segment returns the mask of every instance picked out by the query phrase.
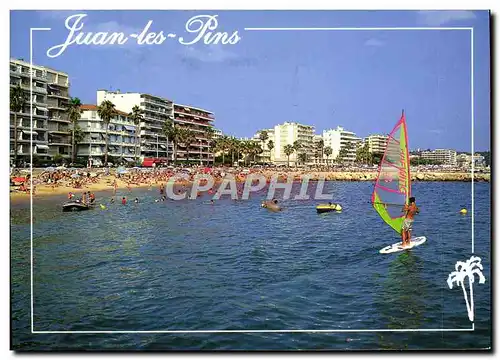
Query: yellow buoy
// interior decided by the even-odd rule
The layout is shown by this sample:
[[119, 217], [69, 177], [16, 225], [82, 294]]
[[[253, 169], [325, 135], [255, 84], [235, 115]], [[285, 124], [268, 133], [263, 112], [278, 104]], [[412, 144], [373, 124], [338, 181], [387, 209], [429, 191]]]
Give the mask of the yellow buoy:
[[102, 204], [100, 204], [100, 208], [104, 210], [105, 208], [106, 210], [106, 206]]
[[465, 209], [461, 209], [460, 212], [462, 214], [467, 214], [467, 210], [464, 208]]
[[336, 211], [341, 211], [342, 209], [341, 205], [339, 204], [337, 204], [336, 207]]

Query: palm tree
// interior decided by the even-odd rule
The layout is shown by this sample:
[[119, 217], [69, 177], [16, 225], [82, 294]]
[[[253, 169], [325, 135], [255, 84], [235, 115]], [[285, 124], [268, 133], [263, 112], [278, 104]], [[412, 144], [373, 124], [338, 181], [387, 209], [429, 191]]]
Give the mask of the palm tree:
[[300, 153], [299, 155], [298, 153], [298, 158], [301, 163], [304, 164], [306, 163], [307, 159], [307, 154], [305, 153]]
[[[294, 141], [292, 146], [293, 146], [294, 151], [298, 154], [301, 149], [302, 149], [302, 145], [300, 141], [296, 140], [297, 141]], [[297, 159], [295, 162], [295, 166], [297, 166]]]
[[[469, 320], [473, 321], [474, 319], [473, 285], [475, 279], [474, 275], [478, 276], [480, 285], [485, 283], [485, 278], [481, 271], [483, 268], [480, 258], [475, 256], [471, 256], [471, 258], [465, 262], [457, 261], [454, 272], [450, 273], [448, 278], [447, 283], [450, 289], [452, 289], [454, 283], [461, 285], [466, 303], [468, 314]], [[470, 293], [470, 302], [469, 302], [466, 289], [464, 284], [465, 282], [465, 278], [468, 278]]]
[[10, 109], [14, 114], [14, 163], [17, 167], [17, 157], [18, 153], [17, 144], [17, 131], [18, 127], [17, 120], [17, 114], [22, 111], [27, 101], [25, 93], [19, 85], [14, 88], [10, 88]]
[[349, 152], [349, 149], [347, 145], [341, 147], [337, 156], [337, 160], [339, 163], [343, 163], [344, 162], [346, 157]]
[[79, 98], [75, 97], [69, 101], [67, 108], [68, 117], [71, 122], [72, 128], [72, 155], [71, 159], [72, 163], [75, 163], [76, 156], [77, 150], [76, 152], [75, 130], [78, 126], [78, 121], [81, 117], [82, 110], [81, 109], [81, 102]]
[[104, 100], [97, 108], [97, 112], [99, 116], [102, 120], [104, 124], [106, 129], [105, 134], [105, 153], [104, 162], [106, 167], [108, 160], [108, 138], [109, 124], [111, 119], [116, 115], [116, 111], [115, 106], [110, 100]]
[[[85, 135], [83, 131], [79, 125], [77, 124], [76, 123], [76, 128], [73, 129], [73, 141], [75, 152], [74, 150], [75, 156], [76, 159], [78, 151], [77, 149], [77, 145], [82, 142], [85, 137]], [[74, 159], [73, 162], [75, 161]]]
[[189, 162], [190, 148], [192, 143], [196, 141], [196, 139], [195, 132], [191, 130], [186, 128], [187, 129], [181, 129], [181, 141], [184, 145], [186, 149], [186, 158], [188, 164]]
[[167, 119], [163, 124], [162, 131], [165, 136], [173, 143], [174, 159], [174, 164], [176, 164], [177, 160], [177, 149], [182, 133], [181, 129], [176, 126], [172, 120], [173, 119]]
[[294, 150], [293, 146], [289, 144], [288, 144], [284, 146], [284, 152], [287, 157], [287, 165], [289, 168], [289, 158], [292, 153], [293, 155]]
[[316, 143], [317, 151], [318, 149], [321, 154], [320, 163], [322, 163], [324, 150], [324, 141], [325, 140], [321, 139]]
[[[213, 139], [214, 141], [214, 136], [215, 132], [214, 128], [209, 126], [210, 127], [206, 127], [205, 132], [205, 136], [206, 136], [209, 147], [209, 153], [212, 149], [214, 144]], [[213, 162], [215, 165], [215, 156], [213, 156]], [[209, 160], [207, 160], [207, 167], [209, 163]]]
[[247, 143], [249, 155], [252, 156], [254, 164], [256, 161], [256, 155], [258, 155], [262, 153], [263, 151], [261, 147], [257, 142], [253, 141], [248, 141], [248, 143]]
[[134, 140], [135, 144], [134, 151], [134, 159], [137, 164], [137, 152], [138, 136], [140, 124], [143, 119], [144, 119], [143, 115], [143, 111], [139, 106], [135, 105], [134, 107], [133, 105], [132, 111], [128, 116], [133, 122], [135, 126], [135, 133]]
[[324, 150], [324, 154], [326, 155], [327, 159], [327, 166], [329, 161], [329, 156], [331, 155], [333, 151], [331, 147], [325, 147]]
[[271, 162], [271, 155], [272, 151], [274, 148], [274, 144], [273, 140], [269, 140], [267, 144], [267, 147], [270, 153], [270, 157], [269, 159]]
[[235, 151], [237, 153], [240, 147], [240, 141], [234, 137], [233, 137], [231, 138], [230, 138], [227, 145], [228, 145], [228, 149], [231, 153], [231, 166], [235, 165], [234, 164]]
[[266, 144], [265, 143], [269, 138], [268, 132], [266, 130], [262, 130], [259, 135], [259, 139], [261, 140], [262, 144], [262, 150], [264, 150]]
[[218, 142], [220, 150], [222, 153], [222, 160], [223, 166], [225, 163], [225, 154], [227, 149], [228, 151], [230, 144], [230, 138], [226, 135], [224, 135], [224, 136], [220, 138]]

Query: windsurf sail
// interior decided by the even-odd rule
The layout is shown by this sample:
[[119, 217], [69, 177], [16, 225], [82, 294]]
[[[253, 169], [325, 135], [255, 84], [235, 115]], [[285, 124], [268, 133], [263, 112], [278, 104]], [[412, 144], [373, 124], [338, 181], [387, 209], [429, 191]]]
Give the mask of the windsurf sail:
[[407, 130], [405, 116], [403, 111], [401, 118], [388, 136], [386, 148], [378, 170], [378, 174], [372, 195], [372, 203], [375, 209], [383, 220], [397, 232], [401, 234], [404, 217], [402, 210], [403, 206], [408, 203], [408, 200], [411, 195], [410, 161], [409, 159]]

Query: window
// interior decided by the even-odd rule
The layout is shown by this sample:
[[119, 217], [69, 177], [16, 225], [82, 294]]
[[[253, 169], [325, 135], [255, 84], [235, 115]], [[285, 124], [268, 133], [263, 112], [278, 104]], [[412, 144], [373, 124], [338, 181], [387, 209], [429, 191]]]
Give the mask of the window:
[[91, 119], [96, 119], [96, 111], [91, 111]]

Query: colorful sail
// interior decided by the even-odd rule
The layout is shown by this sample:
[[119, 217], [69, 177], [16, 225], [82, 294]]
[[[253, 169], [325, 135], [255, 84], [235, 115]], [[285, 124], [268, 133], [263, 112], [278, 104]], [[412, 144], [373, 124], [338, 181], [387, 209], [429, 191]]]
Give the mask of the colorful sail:
[[407, 130], [404, 112], [400, 119], [388, 137], [387, 144], [383, 157], [379, 166], [379, 170], [372, 196], [372, 203], [375, 209], [384, 221], [400, 234], [401, 232], [404, 216], [402, 209], [404, 205], [408, 203], [408, 200], [411, 195], [410, 160], [409, 161]]

